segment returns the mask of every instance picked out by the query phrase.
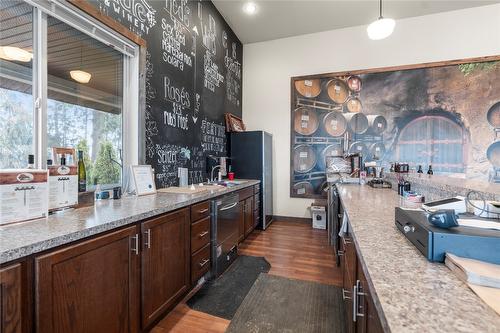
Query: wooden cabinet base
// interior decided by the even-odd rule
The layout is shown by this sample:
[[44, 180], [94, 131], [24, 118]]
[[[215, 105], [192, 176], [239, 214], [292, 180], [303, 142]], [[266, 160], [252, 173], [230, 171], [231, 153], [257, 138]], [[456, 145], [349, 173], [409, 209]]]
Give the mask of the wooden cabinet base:
[[138, 331], [138, 252], [139, 254], [137, 228], [133, 226], [98, 237], [35, 258], [36, 280], [36, 332], [41, 333], [118, 332], [129, 333]]
[[142, 223], [141, 228], [143, 239], [143, 248], [141, 257], [142, 275], [142, 328], [146, 329], [165, 314], [190, 288], [190, 234], [191, 226], [189, 209], [185, 208]]
[[8, 266], [4, 268], [0, 269], [0, 333], [18, 333], [29, 332], [30, 330], [29, 326], [31, 322], [29, 319], [28, 310], [28, 301], [27, 297], [28, 291], [26, 269], [26, 263], [22, 262]]

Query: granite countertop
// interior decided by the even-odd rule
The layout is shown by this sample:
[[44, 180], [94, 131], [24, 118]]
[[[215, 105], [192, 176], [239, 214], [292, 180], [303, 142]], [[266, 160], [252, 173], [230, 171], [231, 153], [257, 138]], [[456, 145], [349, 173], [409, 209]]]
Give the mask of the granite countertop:
[[215, 191], [209, 191], [197, 194], [183, 194], [161, 193], [143, 196], [123, 196], [122, 199], [97, 201], [94, 206], [64, 211], [51, 215], [47, 218], [0, 226], [0, 264], [8, 262], [97, 234], [127, 225], [158, 215], [181, 208], [251, 186], [259, 184], [259, 180], [245, 180], [245, 183]]
[[415, 204], [404, 201], [393, 189], [375, 189], [368, 186], [352, 185], [338, 185], [341, 200], [349, 219], [354, 241], [358, 250], [358, 256], [369, 284], [373, 292], [374, 301], [383, 325], [386, 331], [397, 332], [500, 332], [500, 316], [485, 303], [464, 283], [449, 270], [444, 264], [428, 262], [424, 256], [401, 234], [394, 224], [396, 206], [410, 206]]

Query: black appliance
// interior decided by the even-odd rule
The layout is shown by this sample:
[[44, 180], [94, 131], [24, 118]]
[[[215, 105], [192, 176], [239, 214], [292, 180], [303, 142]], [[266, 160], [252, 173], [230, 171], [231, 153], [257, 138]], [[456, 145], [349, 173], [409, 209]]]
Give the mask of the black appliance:
[[212, 220], [211, 227], [211, 237], [212, 273], [212, 277], [217, 277], [222, 274], [237, 257], [237, 247], [239, 235], [239, 225], [240, 211], [239, 194], [233, 193], [214, 200], [211, 203]]
[[235, 178], [250, 179], [257, 179], [261, 181], [260, 202], [260, 207], [258, 208], [259, 216], [259, 228], [265, 230], [272, 221], [273, 213], [273, 199], [272, 176], [272, 135], [263, 131], [249, 131], [245, 132], [232, 132], [230, 136], [230, 161], [232, 170], [235, 174]]
[[500, 231], [491, 229], [485, 229], [460, 226], [446, 229], [437, 227], [429, 223], [427, 213], [420, 210], [409, 210], [398, 207], [395, 208], [395, 222], [396, 226], [406, 237], [429, 261], [444, 262], [446, 251], [462, 257], [480, 260], [496, 264], [500, 264]]
[[329, 184], [327, 192], [327, 200], [328, 204], [327, 211], [327, 228], [329, 244], [333, 247], [336, 260], [336, 265], [340, 267], [340, 257], [339, 252], [340, 238], [339, 234], [340, 228], [342, 222], [343, 214], [342, 207], [340, 201], [340, 197], [338, 193], [338, 190], [335, 184]]

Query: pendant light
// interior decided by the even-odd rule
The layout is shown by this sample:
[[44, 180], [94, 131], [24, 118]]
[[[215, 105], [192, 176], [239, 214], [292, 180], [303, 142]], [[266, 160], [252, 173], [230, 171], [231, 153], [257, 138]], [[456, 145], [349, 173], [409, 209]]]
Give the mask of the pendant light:
[[25, 50], [18, 47], [8, 46], [0, 46], [0, 58], [3, 59], [11, 61], [28, 62], [29, 62], [33, 59], [33, 54]]
[[384, 18], [382, 15], [382, 0], [380, 0], [379, 5], [379, 18], [367, 27], [367, 32], [370, 39], [375, 40], [380, 40], [385, 38], [391, 35], [394, 29], [395, 25], [395, 20], [388, 18]]
[[[80, 83], [81, 83], [85, 84], [89, 82], [91, 78], [91, 74], [87, 72], [80, 70], [71, 70], [70, 73], [71, 78]], [[81, 55], [80, 68], [83, 62], [83, 47], [81, 47]]]

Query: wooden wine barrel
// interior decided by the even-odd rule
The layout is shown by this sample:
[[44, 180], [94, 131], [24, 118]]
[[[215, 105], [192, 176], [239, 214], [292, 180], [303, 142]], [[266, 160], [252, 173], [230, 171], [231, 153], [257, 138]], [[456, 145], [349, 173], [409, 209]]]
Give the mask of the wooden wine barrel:
[[331, 100], [338, 104], [342, 104], [346, 102], [347, 98], [349, 97], [349, 93], [348, 88], [345, 82], [339, 79], [333, 79], [327, 82], [327, 93]]
[[387, 121], [384, 116], [378, 115], [367, 115], [368, 124], [372, 133], [376, 134], [374, 135], [379, 135], [383, 133], [387, 128]]
[[309, 98], [313, 98], [318, 96], [321, 92], [321, 83], [319, 79], [312, 79], [308, 80], [301, 80], [295, 81], [295, 88], [299, 94], [305, 97]]
[[344, 116], [348, 123], [349, 127], [350, 130], [354, 133], [358, 134], [362, 134], [366, 132], [368, 128], [368, 121], [366, 116], [362, 113], [344, 113]]
[[347, 79], [347, 84], [350, 90], [354, 92], [358, 92], [361, 90], [362, 86], [362, 82], [360, 77], [355, 75], [351, 76]]
[[338, 112], [330, 112], [325, 115], [323, 119], [323, 125], [325, 129], [328, 134], [335, 137], [343, 135], [347, 129], [347, 122], [342, 113]]
[[500, 102], [497, 102], [488, 110], [487, 115], [487, 119], [490, 125], [495, 128], [500, 128]]
[[317, 160], [316, 154], [312, 146], [306, 145], [300, 145], [294, 148], [294, 171], [298, 173], [305, 173], [311, 171], [315, 167]]
[[362, 106], [361, 102], [358, 98], [354, 97], [350, 97], [352, 98], [349, 98], [346, 105], [349, 112], [357, 113], [362, 111]]
[[370, 157], [371, 159], [378, 160], [382, 159], [385, 154], [386, 150], [385, 145], [381, 142], [377, 142], [369, 145]]
[[295, 183], [293, 186], [293, 193], [297, 196], [308, 196], [313, 194], [315, 192], [311, 183], [307, 181], [300, 181], [302, 182]]
[[352, 143], [349, 148], [349, 154], [359, 154], [365, 157], [369, 157], [370, 156], [370, 152], [365, 143], [361, 141], [356, 141]]
[[302, 135], [311, 135], [317, 130], [319, 126], [319, 122], [317, 114], [315, 110], [311, 108], [307, 107], [298, 107], [294, 112], [294, 131]]
[[333, 145], [329, 145], [322, 150], [321, 155], [318, 159], [317, 163], [321, 170], [325, 169], [327, 165], [326, 163], [327, 157], [343, 156], [343, 146], [340, 144], [331, 144]]
[[491, 164], [496, 168], [500, 168], [500, 141], [497, 141], [493, 143], [487, 148], [487, 157]]

